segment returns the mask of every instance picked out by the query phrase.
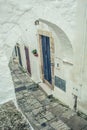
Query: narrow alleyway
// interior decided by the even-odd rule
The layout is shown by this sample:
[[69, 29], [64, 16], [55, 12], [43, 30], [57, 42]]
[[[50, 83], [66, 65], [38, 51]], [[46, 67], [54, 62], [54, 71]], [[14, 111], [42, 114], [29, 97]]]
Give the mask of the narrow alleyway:
[[34, 129], [37, 130], [87, 130], [87, 120], [84, 119], [79, 116], [77, 116], [76, 112], [73, 111], [59, 102], [59, 101], [51, 96], [47, 96], [41, 88], [31, 80], [28, 74], [21, 69], [20, 70], [18, 66], [19, 65], [10, 63], [10, 67], [13, 80], [15, 89], [18, 106], [29, 121]]

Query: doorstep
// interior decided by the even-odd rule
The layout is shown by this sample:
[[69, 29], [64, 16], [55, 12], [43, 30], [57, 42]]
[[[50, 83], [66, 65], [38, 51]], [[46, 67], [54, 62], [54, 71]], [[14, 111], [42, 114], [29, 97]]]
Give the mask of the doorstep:
[[50, 88], [49, 87], [47, 84], [43, 83], [38, 83], [38, 84], [47, 95], [52, 95], [53, 94], [53, 90]]

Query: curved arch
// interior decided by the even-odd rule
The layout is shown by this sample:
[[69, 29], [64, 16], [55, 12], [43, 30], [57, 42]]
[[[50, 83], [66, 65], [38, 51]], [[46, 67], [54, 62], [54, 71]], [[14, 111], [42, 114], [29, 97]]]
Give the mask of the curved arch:
[[[3, 46], [1, 47], [5, 49], [4, 50], [8, 59], [9, 60], [12, 54], [15, 44], [21, 40], [23, 41], [22, 35], [25, 37], [23, 38], [27, 37], [23, 34], [26, 34], [22, 32], [26, 31], [21, 27], [21, 25], [15, 22], [11, 23], [12, 22], [9, 22], [5, 24], [12, 25], [11, 29], [9, 30], [11, 31], [7, 31], [6, 39], [3, 41]], [[14, 38], [13, 39], [13, 37], [14, 37]]]
[[59, 27], [55, 24], [52, 23], [48, 21], [43, 19], [39, 19], [39, 21], [44, 22], [42, 23], [46, 24], [53, 29], [55, 33], [61, 44], [60, 45], [62, 49], [63, 59], [72, 61], [73, 59], [73, 49], [71, 43], [71, 42], [65, 32]]

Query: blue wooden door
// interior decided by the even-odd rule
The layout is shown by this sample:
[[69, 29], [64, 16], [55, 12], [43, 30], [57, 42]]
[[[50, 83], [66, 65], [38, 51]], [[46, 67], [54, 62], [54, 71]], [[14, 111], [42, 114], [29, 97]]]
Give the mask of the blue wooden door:
[[43, 59], [43, 63], [44, 77], [45, 81], [46, 80], [51, 84], [52, 83], [51, 74], [51, 65], [50, 60], [51, 62], [50, 57], [50, 38], [46, 36], [41, 35], [43, 36], [41, 36], [42, 42], [42, 51]]

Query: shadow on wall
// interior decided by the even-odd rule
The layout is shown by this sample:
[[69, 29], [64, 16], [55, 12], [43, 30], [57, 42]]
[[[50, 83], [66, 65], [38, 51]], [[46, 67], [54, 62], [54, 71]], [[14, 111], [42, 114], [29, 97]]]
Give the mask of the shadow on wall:
[[65, 59], [73, 62], [73, 50], [71, 42], [68, 37], [63, 30], [56, 25], [48, 21], [41, 19], [38, 20], [46, 24], [53, 29], [59, 40], [61, 44], [59, 45], [61, 46], [63, 59]]

